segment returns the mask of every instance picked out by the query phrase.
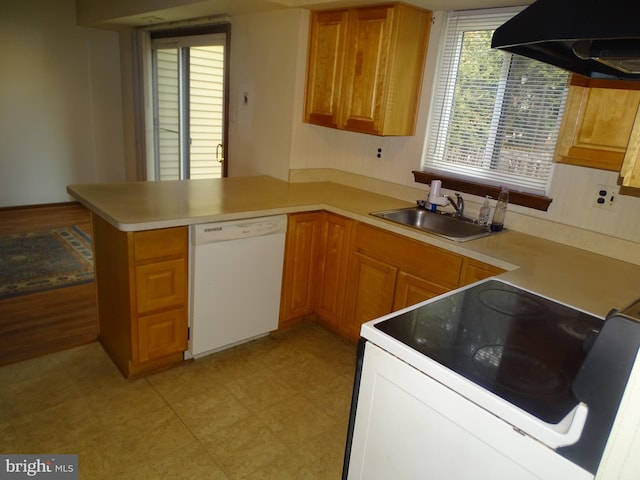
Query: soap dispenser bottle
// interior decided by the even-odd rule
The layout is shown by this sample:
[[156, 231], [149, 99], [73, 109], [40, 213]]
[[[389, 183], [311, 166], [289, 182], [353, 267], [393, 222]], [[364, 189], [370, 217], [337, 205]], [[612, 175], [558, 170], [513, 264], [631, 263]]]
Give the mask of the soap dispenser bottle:
[[499, 194], [497, 203], [492, 220], [490, 226], [490, 230], [493, 232], [498, 232], [503, 230], [509, 196], [508, 190], [504, 187]]
[[487, 225], [489, 222], [490, 215], [489, 196], [486, 196], [483, 204], [479, 211], [478, 219], [478, 223], [481, 225]]

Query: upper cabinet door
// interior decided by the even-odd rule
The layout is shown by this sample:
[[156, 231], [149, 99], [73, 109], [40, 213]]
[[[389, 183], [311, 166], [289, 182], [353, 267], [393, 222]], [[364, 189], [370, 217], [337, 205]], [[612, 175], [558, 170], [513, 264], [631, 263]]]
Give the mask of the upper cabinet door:
[[629, 187], [640, 188], [640, 107], [637, 112], [629, 143], [621, 169], [620, 174], [622, 178], [622, 187]]
[[308, 52], [307, 85], [305, 104], [305, 122], [336, 128], [338, 127], [338, 108], [340, 103], [348, 14], [347, 10], [324, 12], [313, 12], [311, 16]]
[[605, 88], [575, 85], [571, 85], [556, 149], [556, 158], [558, 162], [614, 171], [620, 171], [626, 152], [640, 101], [640, 90], [616, 88]]
[[358, 131], [377, 134], [382, 130], [385, 90], [387, 80], [387, 69], [390, 59], [390, 46], [392, 42], [393, 9], [389, 7], [359, 9], [353, 12], [350, 18], [348, 51], [345, 72], [345, 81], [342, 125], [348, 130]]
[[328, 12], [312, 12], [309, 44], [305, 114], [305, 122], [336, 128], [378, 135], [414, 135], [415, 123], [431, 22], [431, 12], [402, 4], [386, 5]]

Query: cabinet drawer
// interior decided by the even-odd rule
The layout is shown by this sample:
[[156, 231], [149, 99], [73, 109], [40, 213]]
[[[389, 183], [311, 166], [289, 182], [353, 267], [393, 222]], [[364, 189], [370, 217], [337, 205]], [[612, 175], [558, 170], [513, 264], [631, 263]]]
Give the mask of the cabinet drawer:
[[137, 313], [141, 314], [164, 308], [182, 305], [186, 302], [186, 264], [184, 259], [177, 259], [144, 265], [136, 267], [136, 287]]
[[136, 232], [134, 238], [134, 252], [136, 263], [162, 258], [181, 256], [186, 256], [187, 246], [187, 231], [186, 227], [173, 228]]
[[139, 317], [138, 330], [139, 362], [144, 362], [167, 356], [173, 353], [183, 351], [187, 349], [187, 326], [186, 311], [183, 307], [175, 310]]

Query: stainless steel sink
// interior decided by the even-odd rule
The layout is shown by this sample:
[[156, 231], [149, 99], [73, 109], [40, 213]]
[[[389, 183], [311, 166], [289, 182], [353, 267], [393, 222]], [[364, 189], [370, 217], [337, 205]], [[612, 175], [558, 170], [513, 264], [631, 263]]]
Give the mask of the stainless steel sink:
[[451, 240], [462, 242], [483, 237], [492, 234], [487, 226], [477, 224], [471, 219], [464, 217], [457, 217], [445, 212], [433, 212], [415, 207], [377, 212], [372, 212], [371, 215], [433, 234], [438, 235]]

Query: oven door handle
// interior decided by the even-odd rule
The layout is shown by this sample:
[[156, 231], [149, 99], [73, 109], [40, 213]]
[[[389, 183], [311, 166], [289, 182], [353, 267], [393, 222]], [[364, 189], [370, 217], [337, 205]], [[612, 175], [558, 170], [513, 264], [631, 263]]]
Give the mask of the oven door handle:
[[554, 427], [554, 430], [561, 434], [560, 440], [555, 444], [555, 448], [573, 444], [577, 442], [581, 436], [585, 425], [588, 414], [588, 407], [584, 402], [580, 402], [570, 413]]

